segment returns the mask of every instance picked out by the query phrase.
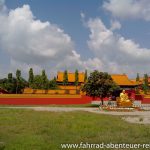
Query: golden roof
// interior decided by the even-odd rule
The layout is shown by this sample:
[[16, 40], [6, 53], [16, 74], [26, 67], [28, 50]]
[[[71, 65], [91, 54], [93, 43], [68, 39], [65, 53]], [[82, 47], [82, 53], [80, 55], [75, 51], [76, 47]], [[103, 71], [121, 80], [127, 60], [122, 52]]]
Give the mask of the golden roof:
[[112, 74], [111, 76], [114, 81], [117, 85], [124, 86], [133, 86], [137, 85], [137, 83], [133, 81], [132, 81], [128, 78], [126, 74]]
[[[126, 74], [112, 74], [111, 76], [115, 83], [120, 86], [133, 86], [137, 85], [137, 84], [136, 80], [135, 82], [130, 80]], [[68, 82], [74, 82], [75, 80], [75, 73], [72, 73], [68, 72]], [[57, 75], [57, 82], [63, 82], [63, 80], [64, 72], [58, 72]], [[85, 76], [84, 72], [78, 73], [79, 75], [79, 82], [84, 83], [84, 76]]]
[[[68, 82], [75, 82], [75, 73], [72, 73], [68, 72]], [[57, 82], [63, 82], [63, 80], [64, 72], [58, 72], [57, 75]], [[79, 78], [78, 82], [82, 82], [83, 83], [84, 82], [84, 78], [85, 76], [84, 72], [79, 72], [78, 74], [78, 78]]]

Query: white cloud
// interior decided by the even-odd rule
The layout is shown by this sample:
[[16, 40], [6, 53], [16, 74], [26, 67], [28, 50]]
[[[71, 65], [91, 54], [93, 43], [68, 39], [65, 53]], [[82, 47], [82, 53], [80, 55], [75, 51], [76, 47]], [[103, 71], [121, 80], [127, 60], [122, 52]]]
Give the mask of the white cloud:
[[91, 19], [87, 22], [87, 26], [90, 30], [91, 34], [90, 32], [88, 43], [89, 48], [94, 52], [96, 58], [97, 58], [101, 61], [101, 65], [103, 69], [103, 71], [107, 71], [113, 73], [128, 73], [131, 75], [136, 74], [136, 72], [144, 73], [145, 72], [150, 73], [149, 67], [150, 65], [150, 58], [149, 60], [150, 53], [150, 49], [145, 48], [141, 48], [140, 45], [129, 39], [125, 39], [124, 37], [118, 35], [111, 30], [106, 28], [106, 27], [103, 23], [100, 18], [94, 18], [96, 19]]
[[85, 69], [87, 69], [91, 71], [96, 70], [104, 71], [103, 70], [104, 67], [103, 64], [100, 59], [95, 57], [96, 58], [91, 59], [90, 57], [87, 61], [84, 61], [84, 65]]
[[150, 60], [149, 58], [150, 54], [150, 50], [146, 48], [141, 48], [138, 44], [131, 40], [118, 35], [112, 31], [121, 28], [121, 24], [117, 21], [112, 21], [110, 29], [107, 28], [101, 20], [100, 18], [90, 19], [87, 23], [84, 19], [85, 15], [81, 12], [81, 19], [83, 19], [83, 23], [89, 28], [90, 32], [88, 43], [89, 47], [96, 57], [85, 60], [82, 60], [80, 54], [77, 53], [74, 47], [74, 44], [70, 36], [67, 34], [60, 28], [56, 25], [49, 22], [43, 22], [37, 19], [32, 13], [28, 4], [22, 7], [14, 9], [9, 11], [4, 5], [4, 1], [0, 1], [0, 9], [4, 11], [0, 11], [0, 50], [4, 50], [10, 57], [10, 65], [7, 67], [0, 66], [0, 77], [2, 76], [2, 72], [6, 74], [7, 70], [15, 73], [16, 69], [18, 68], [22, 70], [22, 73], [27, 75], [29, 68], [32, 67], [35, 73], [39, 73], [44, 68], [48, 74], [54, 75], [57, 71], [67, 69], [73, 71], [76, 69], [82, 70], [86, 69], [93, 70], [97, 69], [103, 71], [107, 71], [113, 73], [125, 73], [134, 74], [134, 76], [136, 72], [142, 73], [146, 72], [149, 73]]
[[143, 19], [147, 21], [150, 21], [150, 1], [148, 0], [108, 0], [104, 2], [103, 7], [103, 8], [112, 13], [112, 15], [116, 17], [126, 19], [124, 18], [139, 19]]
[[[96, 69], [102, 69], [101, 62], [98, 58], [89, 59], [84, 61], [81, 59], [80, 54], [77, 53], [74, 48], [74, 44], [70, 36], [61, 29], [56, 25], [49, 22], [42, 22], [35, 17], [30, 9], [29, 5], [24, 5], [24, 6], [4, 13], [0, 13], [0, 49], [2, 49], [9, 54], [10, 58], [10, 65], [7, 69], [9, 68], [9, 72], [13, 72], [15, 76], [16, 69], [21, 69], [23, 74], [27, 77], [28, 73], [30, 67], [32, 67], [35, 73], [40, 73], [42, 69], [45, 69], [48, 75], [55, 75], [57, 71], [62, 70], [68, 69], [69, 71], [73, 71], [76, 69], [82, 70], [87, 69], [91, 70]], [[86, 16], [81, 12], [81, 18]]]
[[[0, 12], [0, 48], [7, 52], [11, 59], [10, 63], [10, 67], [12, 71], [18, 68], [24, 68], [20, 70], [24, 70], [27, 74], [29, 68], [32, 67], [36, 70], [34, 71], [37, 72], [41, 69], [47, 69], [48, 74], [54, 70], [58, 70], [64, 68], [64, 69], [73, 68], [75, 64], [77, 69], [78, 67], [83, 68], [82, 61], [80, 60], [80, 56], [74, 49], [74, 44], [70, 36], [61, 29], [56, 25], [49, 22], [42, 22], [35, 17], [30, 9], [29, 5], [24, 5], [23, 7], [17, 8], [4, 13]], [[3, 3], [0, 3], [0, 8], [4, 7], [4, 0]]]
[[82, 12], [81, 11], [80, 15], [83, 20], [85, 18], [85, 14]]
[[110, 30], [113, 30], [111, 31], [116, 30], [121, 28], [121, 26], [120, 22], [116, 20], [114, 21], [111, 20], [111, 26]]
[[40, 20], [36, 20], [31, 11], [29, 6], [28, 5], [24, 5], [23, 7], [12, 10], [9, 12], [8, 16], [2, 16], [0, 19], [1, 19], [1, 23], [0, 23], [2, 28], [0, 30], [1, 36], [1, 40], [0, 42], [2, 46], [2, 48], [9, 52], [9, 53], [13, 58], [24, 62], [40, 64], [50, 60], [56, 60], [60, 59], [60, 55], [63, 60], [65, 58], [65, 54], [72, 55], [73, 46], [73, 42], [71, 40], [70, 36], [64, 33], [65, 32], [55, 25], [52, 24], [48, 22], [41, 22]]

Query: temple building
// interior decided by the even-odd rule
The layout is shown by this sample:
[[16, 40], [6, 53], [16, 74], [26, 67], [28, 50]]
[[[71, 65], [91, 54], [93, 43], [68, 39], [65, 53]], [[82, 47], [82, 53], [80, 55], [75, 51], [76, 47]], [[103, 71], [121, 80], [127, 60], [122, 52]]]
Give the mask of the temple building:
[[129, 79], [127, 75], [125, 74], [112, 74], [111, 76], [115, 83], [120, 86], [120, 88], [127, 90], [131, 90], [135, 88], [138, 84], [135, 82]]
[[[68, 72], [68, 85], [74, 85], [75, 79], [75, 73]], [[58, 72], [57, 75], [57, 79], [56, 80], [59, 85], [63, 85], [63, 82], [64, 72]], [[83, 72], [79, 72], [78, 75], [78, 80], [80, 86], [83, 82], [84, 84], [85, 73]]]
[[[123, 89], [129, 90], [134, 89], [137, 85], [137, 83], [130, 80], [126, 74], [112, 74], [111, 76], [115, 83], [121, 87]], [[75, 73], [70, 73], [69, 71], [68, 76], [68, 85], [74, 85], [75, 79]], [[64, 72], [58, 72], [57, 76], [57, 80], [56, 80], [59, 85], [63, 85], [63, 82]], [[83, 84], [84, 82], [85, 73], [83, 72], [79, 73], [81, 72], [77, 73], [80, 75], [78, 75], [79, 79], [79, 85]]]
[[[63, 84], [64, 76], [64, 72], [59, 72], [58, 71], [56, 80], [58, 85], [58, 89], [52, 90], [45, 90], [37, 89], [25, 88], [23, 93], [26, 94], [61, 94], [59, 95], [68, 94], [75, 94], [73, 95], [77, 94], [84, 95], [86, 94], [81, 91], [81, 86], [84, 84], [85, 80], [85, 73], [83, 72], [78, 72], [78, 86], [75, 86], [75, 73], [70, 72], [66, 73], [68, 74], [68, 81], [67, 85], [65, 85]], [[132, 94], [135, 93], [135, 88], [137, 85], [137, 83], [130, 80], [127, 76], [128, 75], [122, 74], [112, 74], [111, 76], [115, 83], [120, 86], [121, 90], [117, 91], [115, 91], [114, 95], [117, 96], [118, 96], [123, 89], [127, 91], [127, 92]]]

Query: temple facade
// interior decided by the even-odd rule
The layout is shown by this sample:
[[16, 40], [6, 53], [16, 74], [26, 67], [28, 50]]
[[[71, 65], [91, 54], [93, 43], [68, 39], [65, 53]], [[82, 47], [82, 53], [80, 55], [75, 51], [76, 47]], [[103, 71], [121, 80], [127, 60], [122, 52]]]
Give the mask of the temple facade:
[[[85, 82], [85, 73], [83, 72], [79, 72], [78, 75], [78, 86], [75, 86], [75, 73], [69, 72], [68, 73], [68, 84], [66, 85], [63, 84], [64, 76], [64, 72], [59, 72], [58, 71], [56, 80], [58, 85], [58, 89], [54, 90], [43, 90], [37, 89], [25, 88], [23, 93], [26, 94], [58, 94], [62, 95], [67, 94], [76, 95], [76, 94], [81, 95], [85, 95], [86, 94], [81, 91], [81, 87]], [[116, 90], [114, 94], [116, 98], [120, 93], [123, 89], [127, 91], [131, 96], [135, 95], [135, 88], [137, 85], [137, 83], [130, 80], [127, 75], [123, 74], [112, 74], [111, 76], [115, 83], [119, 86], [120, 86], [121, 90], [117, 91]]]
[[[74, 85], [75, 79], [75, 73], [68, 72], [68, 85]], [[58, 72], [57, 75], [57, 79], [56, 80], [58, 84], [59, 85], [63, 85], [63, 82], [64, 72]], [[84, 84], [85, 73], [83, 72], [79, 72], [78, 75], [78, 82], [80, 86], [83, 82]]]
[[112, 74], [111, 76], [115, 83], [120, 86], [121, 89], [130, 90], [136, 89], [134, 88], [137, 87], [138, 83], [137, 85], [137, 82], [135, 82], [129, 79], [127, 75], [125, 74]]
[[[130, 80], [126, 74], [112, 74], [111, 76], [115, 83], [121, 87], [121, 88], [126, 90], [130, 90], [134, 89], [137, 85], [137, 83]], [[69, 72], [68, 75], [68, 85], [74, 85], [75, 79], [75, 73], [73, 73]], [[63, 85], [63, 82], [64, 72], [58, 72], [57, 75], [57, 80], [56, 80], [59, 85]], [[80, 72], [82, 73], [79, 73], [78, 77], [79, 79], [79, 85], [84, 84], [84, 80], [85, 76], [84, 72]]]

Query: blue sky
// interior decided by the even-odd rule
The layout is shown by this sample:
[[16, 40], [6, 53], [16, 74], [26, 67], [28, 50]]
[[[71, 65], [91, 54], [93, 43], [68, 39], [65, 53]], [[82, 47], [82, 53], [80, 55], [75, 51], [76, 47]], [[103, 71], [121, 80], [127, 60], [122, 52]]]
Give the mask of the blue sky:
[[[58, 25], [61, 28], [68, 34], [70, 35], [72, 39], [75, 43], [76, 50], [82, 54], [83, 54], [83, 55], [81, 56], [86, 58], [90, 56], [84, 55], [84, 53], [84, 49], [88, 49], [86, 43], [88, 36], [89, 31], [84, 27], [82, 23], [80, 14], [81, 12], [85, 13], [88, 17], [93, 17], [100, 16], [102, 17], [104, 21], [108, 22], [109, 21], [106, 16], [105, 18], [105, 14], [102, 10], [101, 12], [100, 6], [102, 5], [102, 1], [100, 0], [96, 0], [92, 1], [90, 0], [86, 0], [86, 2], [83, 0], [78, 0], [74, 1], [66, 0], [61, 1], [59, 0], [51, 0], [49, 1], [47, 0], [44, 2], [40, 0], [25, 0], [19, 1], [21, 0], [17, 0], [9, 1], [11, 0], [6, 0], [6, 4], [9, 8], [14, 9], [17, 7], [21, 7], [25, 4], [29, 4], [33, 13], [36, 17], [42, 21], [48, 21]], [[93, 55], [92, 54], [88, 50], [89, 55]]]
[[90, 71], [97, 69], [102, 71], [106, 71], [110, 73], [125, 73], [132, 77], [136, 76], [136, 72], [140, 72], [141, 76], [145, 73], [150, 73], [149, 64], [150, 66], [150, 41], [149, 43], [150, 35], [150, 0], [74, 0], [52, 0], [48, 1], [36, 0], [0, 0], [0, 46], [0, 77], [7, 75], [8, 71], [14, 73], [17, 68], [21, 69], [23, 76], [27, 77], [28, 71], [30, 67], [33, 67], [35, 73], [40, 73], [42, 69], [46, 69], [47, 74], [53, 76], [57, 71], [67, 69], [71, 71], [78, 69], [83, 72], [85, 68]]

